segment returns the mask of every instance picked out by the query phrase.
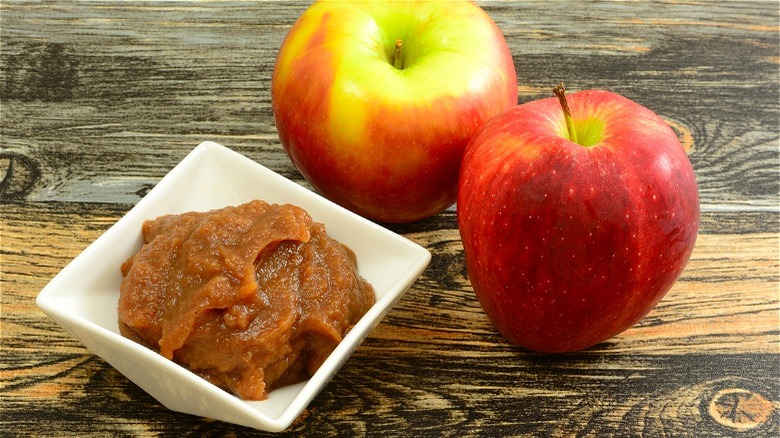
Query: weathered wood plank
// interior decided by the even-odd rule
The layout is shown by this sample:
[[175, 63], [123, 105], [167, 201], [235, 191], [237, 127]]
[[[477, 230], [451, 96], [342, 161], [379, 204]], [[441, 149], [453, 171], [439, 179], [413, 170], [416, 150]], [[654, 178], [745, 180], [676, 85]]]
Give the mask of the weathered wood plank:
[[[772, 399], [780, 390], [776, 377], [780, 368], [775, 355], [745, 355], [617, 356], [606, 358], [576, 355], [563, 358], [522, 354], [491, 361], [467, 356], [442, 362], [435, 354], [399, 354], [369, 339], [283, 436], [408, 436], [409, 432], [422, 436], [620, 436], [647, 435], [729, 437], [744, 433], [750, 436], [777, 436], [780, 429]], [[22, 395], [6, 401], [0, 425], [7, 430], [24, 431], [24, 436], [105, 435], [156, 435], [178, 437], [263, 435], [242, 427], [171, 412], [95, 356], [75, 354], [49, 365], [41, 364], [30, 371], [37, 377], [6, 387]]]
[[[684, 278], [650, 316], [627, 333], [583, 353], [556, 357], [535, 354], [507, 345], [491, 327], [469, 289], [464, 273], [461, 247], [452, 228], [453, 216], [445, 214], [437, 219], [450, 225], [405, 234], [432, 250], [435, 259], [423, 277], [369, 337], [334, 380], [289, 431], [340, 436], [347, 433], [396, 434], [400, 425], [435, 436], [492, 434], [566, 436], [574, 430], [595, 436], [642, 433], [652, 421], [654, 431], [675, 435], [697, 431], [712, 436], [728, 436], [738, 430], [712, 417], [709, 406], [718, 404], [723, 391], [734, 391], [737, 402], [744, 393], [770, 404], [778, 390], [778, 330], [776, 285], [778, 273], [778, 236], [703, 234]], [[4, 411], [16, 430], [43, 436], [88, 433], [164, 433], [173, 436], [193, 436], [204, 433], [246, 433], [246, 429], [169, 412], [42, 315], [34, 306], [35, 294], [64, 265], [123, 214], [127, 206], [60, 204], [5, 204], [2, 209], [2, 254], [5, 285], [2, 302], [4, 356], [0, 380], [5, 390]], [[767, 412], [738, 418], [750, 425], [750, 418], [763, 418], [754, 429], [769, 434], [777, 430], [776, 411], [759, 403]], [[714, 244], [723, 257], [712, 259]]]
[[[202, 139], [219, 141], [296, 180], [301, 178], [278, 145], [270, 109], [270, 77], [276, 52], [287, 30], [307, 3], [280, 4], [243, 2], [182, 4], [174, 3], [137, 4], [89, 2], [41, 3], [5, 2], [3, 12], [3, 146], [5, 153], [22, 154], [40, 170], [33, 186], [13, 195], [16, 199], [132, 203]], [[520, 102], [549, 96], [549, 85], [565, 79], [572, 90], [596, 87], [617, 91], [648, 106], [669, 121], [692, 150], [691, 157], [700, 182], [704, 210], [778, 211], [776, 195], [780, 189], [777, 121], [778, 117], [778, 12], [765, 2], [584, 3], [574, 8], [564, 2], [484, 2], [485, 7], [505, 33], [514, 54], [520, 80]]]

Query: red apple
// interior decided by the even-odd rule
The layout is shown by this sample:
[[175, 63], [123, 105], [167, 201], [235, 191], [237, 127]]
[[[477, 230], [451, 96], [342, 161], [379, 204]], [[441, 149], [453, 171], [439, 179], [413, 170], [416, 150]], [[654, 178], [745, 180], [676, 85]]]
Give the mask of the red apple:
[[566, 99], [560, 86], [555, 88], [561, 102], [554, 97], [517, 106], [489, 120], [475, 135], [464, 154], [457, 204], [458, 223], [464, 247], [468, 275], [482, 307], [499, 332], [511, 342], [539, 352], [567, 352], [585, 349], [626, 330], [645, 316], [663, 298], [684, 270], [696, 241], [699, 219], [698, 191], [693, 169], [674, 131], [654, 112], [615, 93], [595, 89], [569, 95], [570, 116], [564, 111]]
[[316, 190], [332, 200], [360, 214], [381, 222], [409, 222], [434, 214], [452, 205], [456, 198], [459, 167], [463, 151], [474, 131], [492, 115], [517, 104], [517, 82], [514, 63], [501, 31], [484, 11], [471, 2], [337, 2], [315, 2], [306, 10], [290, 30], [279, 51], [272, 79], [272, 107], [280, 140], [295, 165]]

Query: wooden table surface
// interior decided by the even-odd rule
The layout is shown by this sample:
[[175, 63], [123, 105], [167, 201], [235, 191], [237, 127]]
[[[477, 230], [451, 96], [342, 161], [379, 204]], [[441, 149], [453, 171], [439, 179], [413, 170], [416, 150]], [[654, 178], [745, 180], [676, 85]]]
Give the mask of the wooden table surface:
[[[679, 282], [651, 314], [629, 331], [582, 353], [556, 356], [539, 355], [507, 344], [490, 325], [474, 296], [467, 278], [453, 209], [418, 223], [389, 227], [430, 250], [434, 258], [424, 274], [287, 432], [295, 435], [554, 436], [780, 436], [779, 252], [780, 242], [780, 15], [777, 1], [568, 2], [540, 1], [481, 3], [504, 32], [517, 65], [520, 103], [551, 95], [549, 89], [562, 79], [571, 91], [598, 87], [618, 92], [654, 110], [670, 123], [690, 152], [700, 188], [702, 216], [700, 234], [691, 261]], [[120, 217], [201, 141], [213, 139], [302, 184], [306, 184], [284, 153], [276, 136], [270, 102], [270, 79], [277, 49], [306, 3], [275, 2], [2, 2], [2, 139], [0, 143], [2, 271], [1, 435], [6, 436], [235, 436], [257, 433], [247, 428], [171, 412], [89, 351], [36, 308], [34, 298], [53, 276]]]

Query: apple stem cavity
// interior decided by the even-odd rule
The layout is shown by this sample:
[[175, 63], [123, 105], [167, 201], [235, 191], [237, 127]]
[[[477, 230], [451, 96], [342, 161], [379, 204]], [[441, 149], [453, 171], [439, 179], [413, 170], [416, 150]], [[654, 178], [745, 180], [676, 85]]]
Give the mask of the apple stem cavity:
[[568, 133], [570, 140], [576, 143], [580, 143], [578, 141], [577, 134], [574, 123], [568, 104], [565, 94], [565, 88], [563, 82], [560, 82], [557, 86], [553, 88], [553, 92], [558, 98], [563, 111]]
[[395, 50], [393, 58], [393, 65], [396, 69], [403, 70], [403, 63], [402, 52], [401, 52], [403, 43], [401, 39], [397, 39], [395, 42]]

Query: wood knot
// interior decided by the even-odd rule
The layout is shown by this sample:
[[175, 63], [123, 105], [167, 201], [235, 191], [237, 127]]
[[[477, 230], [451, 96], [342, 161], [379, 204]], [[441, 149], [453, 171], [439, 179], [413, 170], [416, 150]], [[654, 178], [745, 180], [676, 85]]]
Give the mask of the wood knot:
[[41, 176], [41, 172], [38, 163], [28, 156], [14, 152], [0, 152], [0, 201], [11, 201], [22, 200], [28, 196]]
[[694, 136], [691, 130], [683, 124], [674, 120], [666, 119], [665, 120], [669, 125], [678, 137], [684, 149], [686, 154], [689, 155], [693, 152], [694, 148]]
[[713, 396], [709, 405], [709, 414], [718, 424], [740, 431], [746, 431], [760, 426], [769, 421], [775, 408], [772, 402], [768, 400], [760, 394], [746, 389], [736, 388], [727, 388], [718, 391]]

